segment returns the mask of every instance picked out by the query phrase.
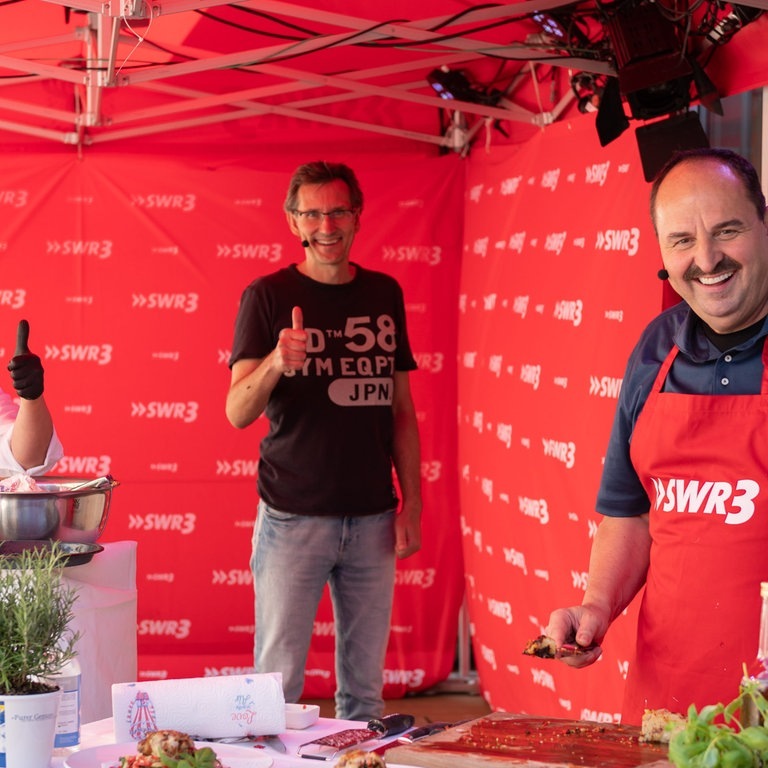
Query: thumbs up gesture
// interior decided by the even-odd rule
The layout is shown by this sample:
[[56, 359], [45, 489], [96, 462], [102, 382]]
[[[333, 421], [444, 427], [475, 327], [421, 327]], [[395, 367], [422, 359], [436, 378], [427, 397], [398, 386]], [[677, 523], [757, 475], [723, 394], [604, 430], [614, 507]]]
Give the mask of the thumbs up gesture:
[[29, 400], [35, 400], [43, 394], [44, 386], [44, 370], [39, 357], [31, 353], [28, 347], [29, 329], [29, 324], [27, 320], [20, 320], [17, 331], [17, 340], [14, 355], [7, 367], [11, 375], [14, 388], [20, 397]]
[[283, 329], [280, 333], [275, 353], [275, 365], [283, 373], [287, 375], [293, 375], [302, 368], [306, 359], [307, 347], [307, 334], [303, 325], [303, 314], [301, 308], [297, 306], [292, 308], [292, 327]]

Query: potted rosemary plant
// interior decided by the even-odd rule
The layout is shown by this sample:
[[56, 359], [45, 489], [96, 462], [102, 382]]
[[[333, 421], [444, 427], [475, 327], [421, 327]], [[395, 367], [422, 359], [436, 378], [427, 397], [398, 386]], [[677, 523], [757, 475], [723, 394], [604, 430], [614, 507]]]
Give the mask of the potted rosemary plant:
[[44, 680], [58, 672], [65, 662], [73, 658], [78, 635], [69, 628], [77, 592], [62, 579], [61, 571], [67, 557], [58, 543], [40, 542], [40, 546], [23, 550], [11, 556], [0, 556], [0, 764], [10, 768], [48, 768], [52, 754], [60, 690]]

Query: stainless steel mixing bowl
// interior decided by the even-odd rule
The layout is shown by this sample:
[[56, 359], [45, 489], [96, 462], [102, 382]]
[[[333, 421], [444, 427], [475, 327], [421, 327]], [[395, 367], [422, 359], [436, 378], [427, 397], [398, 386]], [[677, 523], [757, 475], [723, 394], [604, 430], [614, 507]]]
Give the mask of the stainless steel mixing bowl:
[[113, 489], [120, 484], [110, 476], [95, 479], [58, 476], [40, 476], [35, 479], [38, 491], [26, 492], [0, 492], [0, 540], [30, 540], [53, 539], [65, 542], [93, 543], [100, 537], [106, 525]]

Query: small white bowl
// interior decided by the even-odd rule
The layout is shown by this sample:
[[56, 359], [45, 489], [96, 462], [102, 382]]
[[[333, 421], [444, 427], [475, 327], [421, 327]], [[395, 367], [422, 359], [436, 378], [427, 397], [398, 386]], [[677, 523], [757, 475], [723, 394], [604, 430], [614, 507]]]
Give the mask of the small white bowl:
[[286, 728], [291, 729], [304, 729], [316, 723], [319, 717], [320, 709], [318, 705], [309, 705], [294, 703], [287, 703], [285, 706]]

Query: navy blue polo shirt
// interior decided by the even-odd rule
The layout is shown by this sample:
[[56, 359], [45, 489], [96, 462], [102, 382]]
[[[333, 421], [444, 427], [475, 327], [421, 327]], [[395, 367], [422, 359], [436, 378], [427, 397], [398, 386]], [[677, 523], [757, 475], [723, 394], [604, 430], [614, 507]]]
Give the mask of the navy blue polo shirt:
[[768, 332], [768, 318], [764, 319], [762, 326], [755, 335], [723, 353], [706, 337], [701, 322], [685, 302], [681, 302], [660, 314], [649, 323], [631, 354], [625, 372], [605, 458], [605, 462], [596, 504], [597, 511], [608, 516], [622, 517], [639, 515], [650, 511], [650, 501], [630, 461], [630, 445], [635, 424], [661, 365], [674, 344], [680, 348], [663, 388], [667, 392], [713, 395], [758, 394], [761, 388], [763, 343]]

